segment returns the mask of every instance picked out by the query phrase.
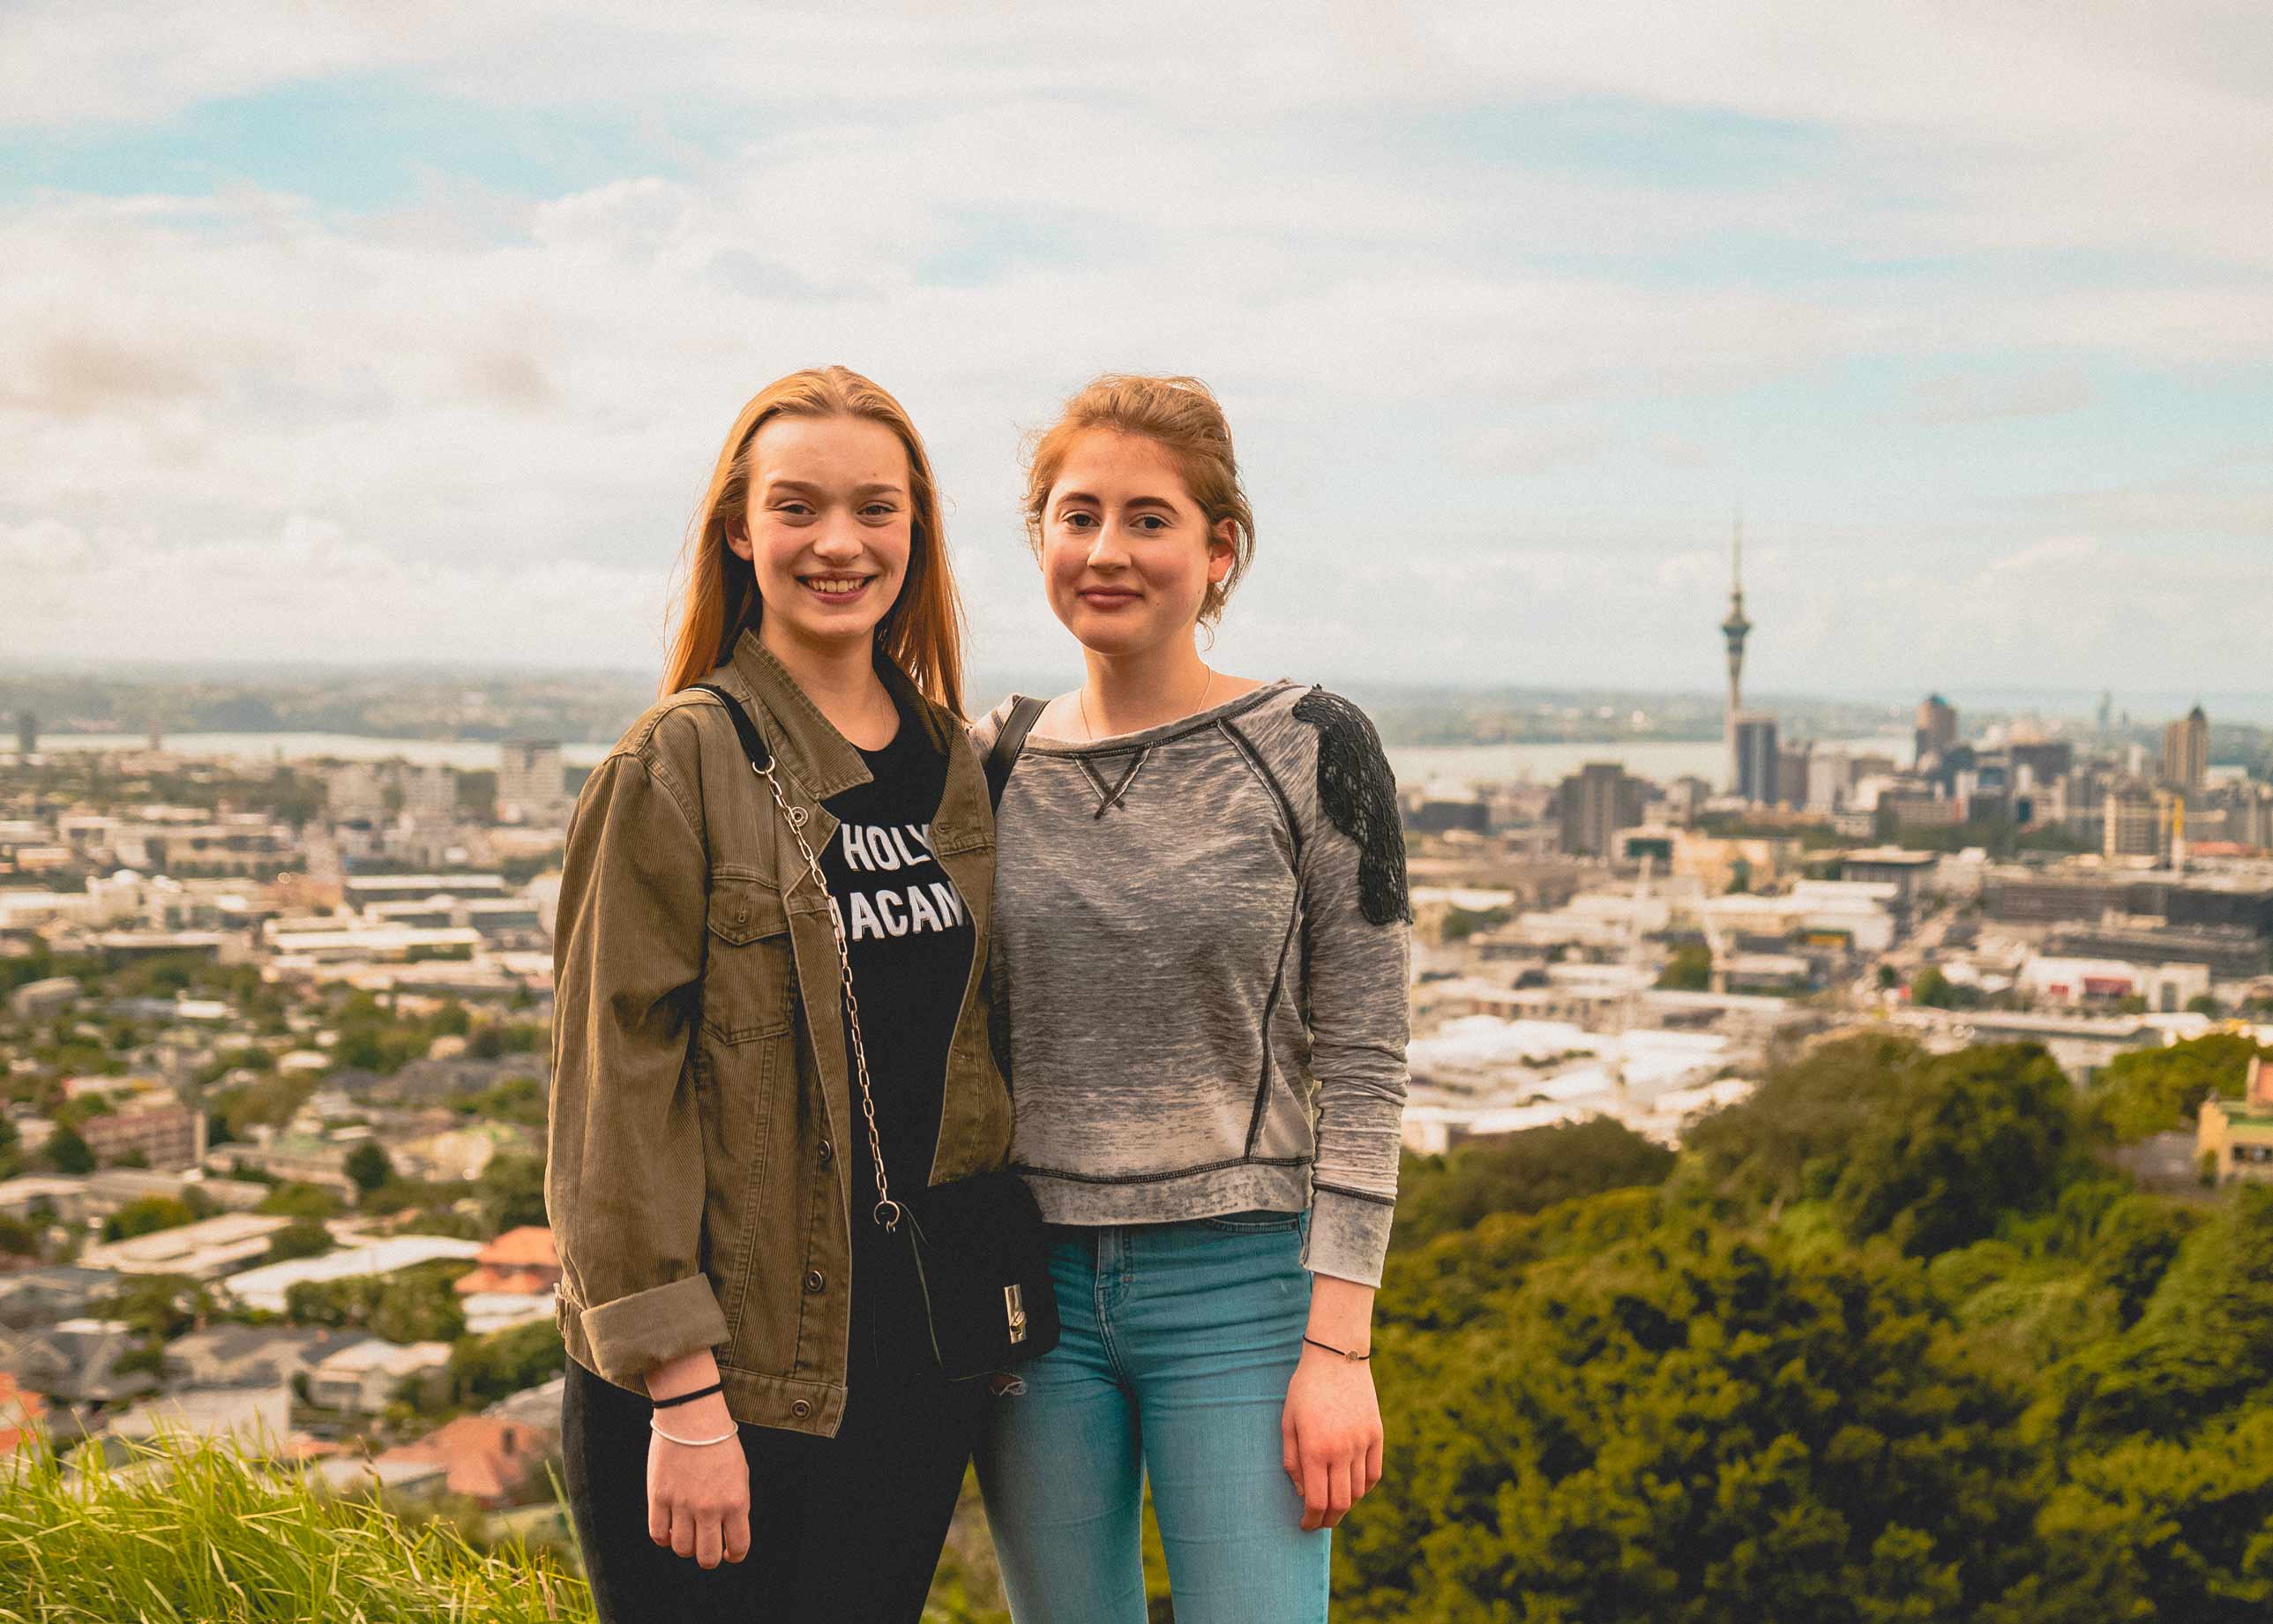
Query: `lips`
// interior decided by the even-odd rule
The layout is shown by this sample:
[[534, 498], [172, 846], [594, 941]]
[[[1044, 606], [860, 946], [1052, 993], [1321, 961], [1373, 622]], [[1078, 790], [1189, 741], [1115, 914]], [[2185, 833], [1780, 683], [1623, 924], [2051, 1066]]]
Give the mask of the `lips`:
[[866, 575], [799, 577], [800, 584], [814, 595], [827, 602], [842, 603], [852, 601], [860, 595], [875, 577]]
[[1077, 594], [1081, 600], [1093, 606], [1104, 609], [1118, 608], [1134, 603], [1138, 596], [1134, 591], [1106, 589], [1087, 589]]

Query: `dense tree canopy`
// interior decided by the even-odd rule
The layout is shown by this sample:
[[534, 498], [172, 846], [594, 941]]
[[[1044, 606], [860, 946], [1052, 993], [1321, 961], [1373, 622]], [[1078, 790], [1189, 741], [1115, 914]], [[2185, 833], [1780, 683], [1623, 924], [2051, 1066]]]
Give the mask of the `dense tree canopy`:
[[2146, 1194], [2084, 1151], [2100, 1101], [2083, 1105], [2040, 1049], [2009, 1045], [1935, 1056], [1894, 1039], [1831, 1041], [1770, 1074], [1751, 1101], [1697, 1125], [1669, 1177], [1623, 1162], [1612, 1132], [1526, 1134], [1408, 1168], [1409, 1204], [1379, 1299], [1376, 1369], [1390, 1435], [1387, 1477], [1347, 1521], [1336, 1543], [1337, 1617], [1471, 1624], [2106, 1624], [2150, 1619], [2238, 1624], [2273, 1610], [2273, 1190], [2231, 1189], [2207, 1203]]

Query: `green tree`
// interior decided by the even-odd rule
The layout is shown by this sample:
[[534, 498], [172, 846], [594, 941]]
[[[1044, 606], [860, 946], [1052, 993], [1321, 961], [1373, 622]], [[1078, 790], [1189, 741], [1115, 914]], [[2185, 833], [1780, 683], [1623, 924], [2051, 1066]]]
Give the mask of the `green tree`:
[[119, 1241], [196, 1222], [197, 1214], [184, 1202], [174, 1198], [153, 1196], [137, 1199], [122, 1206], [106, 1219], [102, 1232], [105, 1242]]
[[362, 1192], [368, 1194], [388, 1184], [395, 1177], [393, 1163], [383, 1147], [376, 1140], [365, 1140], [347, 1155], [342, 1170]]
[[253, 1210], [262, 1214], [318, 1220], [333, 1218], [346, 1210], [345, 1204], [335, 1192], [326, 1187], [301, 1182], [288, 1182], [273, 1188]]
[[2119, 1143], [2133, 1143], [2159, 1132], [2192, 1126], [2203, 1101], [2211, 1097], [2239, 1098], [2243, 1091], [2248, 1064], [2253, 1056], [2273, 1056], [2273, 1049], [2260, 1049], [2252, 1038], [2240, 1034], [2216, 1033], [2165, 1047], [2129, 1050], [2118, 1055], [2096, 1078], [2089, 1106], [2093, 1122]]
[[1939, 967], [1929, 966], [1911, 982], [1910, 1003], [1918, 1007], [1946, 1009], [1955, 1008], [1958, 1002], [1957, 989]]
[[320, 1220], [313, 1218], [299, 1218], [271, 1236], [266, 1262], [274, 1263], [323, 1254], [334, 1249], [336, 1244], [329, 1230]]
[[58, 1173], [67, 1175], [82, 1175], [96, 1170], [96, 1158], [85, 1139], [68, 1124], [60, 1124], [46, 1143], [44, 1151], [49, 1165]]
[[1711, 986], [1713, 962], [1709, 948], [1690, 944], [1678, 949], [1660, 975], [1657, 984], [1661, 988], [1694, 991], [1708, 990]]
[[484, 1168], [476, 1184], [484, 1220], [493, 1233], [525, 1225], [545, 1226], [548, 1222], [544, 1189], [544, 1163], [539, 1157], [498, 1154]]
[[[2019, 1427], [2024, 1395], [1968, 1364], [1917, 1269], [1887, 1254], [1818, 1257], [1677, 1218], [1602, 1252], [1549, 1259], [1488, 1293], [1471, 1324], [1420, 1331], [1390, 1316], [1376, 1342], [1384, 1407], [1396, 1447], [1381, 1489], [1358, 1505], [1335, 1541], [1336, 1590], [1349, 1619], [1482, 1624], [1519, 1620], [1592, 1624], [1856, 1624], [1875, 1620], [2017, 1619], [1999, 1610], [2035, 1570], [2029, 1450]], [[1459, 1268], [1463, 1244], [1449, 1238], [1429, 1253], [1442, 1267]], [[1495, 1279], [1488, 1245], [1468, 1266]]]
[[566, 1357], [564, 1344], [556, 1323], [548, 1318], [483, 1336], [462, 1338], [453, 1349], [449, 1370], [453, 1402], [468, 1407], [484, 1406], [550, 1380], [563, 1371]]
[[1391, 1245], [1399, 1251], [1418, 1246], [1444, 1235], [1469, 1229], [1492, 1213], [1535, 1212], [1562, 1200], [1617, 1188], [1658, 1184], [1675, 1164], [1674, 1153], [1609, 1117], [1594, 1117], [1462, 1143], [1444, 1157], [1407, 1157], [1402, 1172]]
[[1978, 1047], [1911, 1063], [1892, 1106], [1875, 1116], [1857, 1139], [1832, 1196], [1851, 1234], [1859, 1239], [1884, 1232], [1912, 1256], [1928, 1256], [1992, 1234], [2003, 1213], [2039, 1209], [2056, 1197], [2068, 1162], [2074, 1130], [2070, 1084], [2049, 1055], [2034, 1043]]

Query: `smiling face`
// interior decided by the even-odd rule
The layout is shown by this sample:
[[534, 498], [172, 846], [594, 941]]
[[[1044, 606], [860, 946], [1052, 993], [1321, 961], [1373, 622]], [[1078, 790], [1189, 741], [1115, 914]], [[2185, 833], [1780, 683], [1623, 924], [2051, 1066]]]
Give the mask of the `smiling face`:
[[1192, 632], [1211, 584], [1222, 581], [1234, 561], [1234, 523], [1222, 520], [1212, 530], [1192, 498], [1172, 452], [1154, 440], [1098, 428], [1080, 434], [1069, 446], [1046, 500], [1041, 524], [1041, 560], [1046, 589], [1054, 613], [1087, 648], [1108, 656], [1135, 654]]
[[760, 639], [776, 652], [793, 643], [831, 653], [868, 640], [898, 597], [910, 567], [913, 530], [908, 453], [896, 434], [883, 424], [854, 416], [781, 416], [762, 423], [748, 447], [748, 500], [743, 524], [729, 531], [728, 546], [751, 562], [763, 607]]

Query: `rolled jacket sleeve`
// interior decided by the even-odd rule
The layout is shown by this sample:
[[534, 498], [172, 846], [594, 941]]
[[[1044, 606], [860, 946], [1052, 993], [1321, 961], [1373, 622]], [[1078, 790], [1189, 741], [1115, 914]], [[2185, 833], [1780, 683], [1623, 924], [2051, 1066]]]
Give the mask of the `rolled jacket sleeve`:
[[686, 1061], [697, 1023], [705, 948], [707, 853], [684, 802], [641, 756], [624, 750], [604, 759], [584, 786], [567, 830], [554, 939], [553, 1071], [544, 1196], [563, 1272], [563, 1288], [601, 1376], [635, 1387], [652, 1366], [728, 1340], [724, 1315], [701, 1264], [705, 1184], [701, 1124]]

